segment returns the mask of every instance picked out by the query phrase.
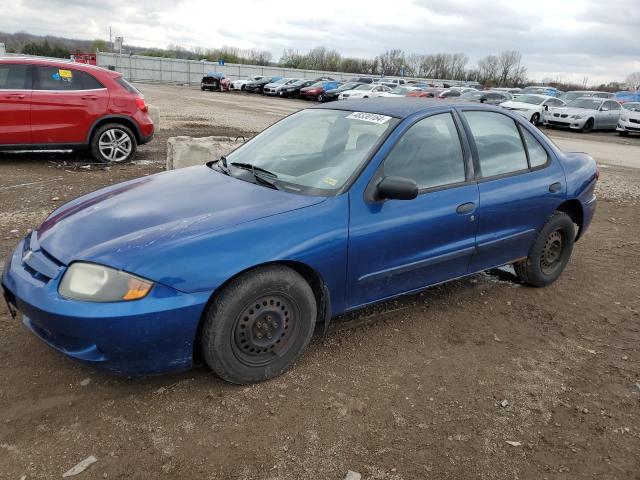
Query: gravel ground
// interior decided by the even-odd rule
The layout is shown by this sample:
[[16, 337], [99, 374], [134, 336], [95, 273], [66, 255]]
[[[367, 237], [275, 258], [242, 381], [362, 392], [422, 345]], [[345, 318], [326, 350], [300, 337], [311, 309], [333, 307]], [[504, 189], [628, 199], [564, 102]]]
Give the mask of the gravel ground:
[[[364, 479], [637, 479], [640, 456], [640, 237], [640, 170], [603, 165], [598, 190], [600, 201], [593, 225], [576, 247], [567, 270], [555, 285], [541, 290], [520, 286], [507, 269], [489, 272], [371, 307], [337, 319], [327, 337], [316, 335], [308, 352], [289, 373], [272, 381], [249, 387], [230, 386], [216, 379], [201, 365], [181, 375], [125, 380], [77, 364], [46, 347], [0, 306], [0, 479], [59, 479], [63, 473], [92, 454], [98, 461], [76, 478], [145, 479], [149, 478], [248, 479], [343, 479], [349, 469], [362, 473]], [[105, 185], [163, 170], [166, 137], [174, 135], [251, 134], [307, 103], [235, 94], [219, 94], [178, 87], [141, 86], [149, 101], [162, 109], [162, 124], [155, 141], [141, 148], [137, 164], [107, 168], [82, 168], [86, 155], [0, 155], [0, 264], [27, 229], [35, 228], [56, 205]], [[597, 134], [602, 141], [619, 141], [614, 135]]]

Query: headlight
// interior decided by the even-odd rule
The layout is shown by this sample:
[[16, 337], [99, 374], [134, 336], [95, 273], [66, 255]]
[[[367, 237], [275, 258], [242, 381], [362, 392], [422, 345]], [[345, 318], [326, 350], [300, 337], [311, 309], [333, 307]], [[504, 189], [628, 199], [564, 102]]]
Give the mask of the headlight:
[[96, 264], [78, 262], [71, 265], [64, 274], [58, 290], [60, 295], [70, 299], [98, 302], [106, 302], [127, 301], [140, 299], [146, 296], [153, 286], [152, 282], [124, 272]]
[[586, 116], [583, 114], [574, 114], [576, 115], [572, 115], [571, 118], [576, 119], [576, 120], [584, 118]]

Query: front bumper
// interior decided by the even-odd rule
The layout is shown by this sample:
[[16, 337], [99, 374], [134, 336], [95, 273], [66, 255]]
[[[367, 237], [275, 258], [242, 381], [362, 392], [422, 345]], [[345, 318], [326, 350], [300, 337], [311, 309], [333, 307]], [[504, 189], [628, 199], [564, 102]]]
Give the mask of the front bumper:
[[543, 115], [543, 123], [547, 125], [564, 128], [575, 129], [582, 129], [587, 121], [588, 117], [577, 119], [570, 118], [569, 116], [565, 117], [557, 117], [550, 115]]
[[[179, 371], [190, 368], [193, 361], [194, 341], [201, 316], [210, 295], [206, 293], [187, 294], [157, 283], [148, 296], [140, 300], [128, 302], [96, 303], [65, 299], [58, 294], [58, 286], [66, 267], [57, 263], [57, 273], [50, 269], [45, 272], [54, 278], [49, 278], [33, 268], [34, 258], [53, 263], [53, 258], [40, 249], [32, 250], [35, 241], [28, 237], [18, 245], [8, 262], [0, 282], [9, 300], [22, 315], [24, 325], [51, 347], [74, 359], [115, 373], [133, 376], [158, 374]], [[33, 252], [27, 265], [23, 260], [23, 253], [29, 250]]]
[[635, 133], [640, 133], [640, 120], [636, 120], [636, 122], [627, 121], [623, 121], [621, 118], [618, 122], [616, 129], [618, 131], [625, 131]]

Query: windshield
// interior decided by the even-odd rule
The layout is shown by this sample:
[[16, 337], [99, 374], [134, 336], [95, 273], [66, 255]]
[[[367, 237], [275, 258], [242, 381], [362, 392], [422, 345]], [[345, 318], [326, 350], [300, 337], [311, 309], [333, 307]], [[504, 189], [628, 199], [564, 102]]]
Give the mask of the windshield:
[[471, 100], [475, 100], [479, 99], [483, 96], [483, 92], [477, 92], [471, 91], [473, 92], [468, 92], [461, 95], [460, 98], [462, 99]]
[[516, 101], [524, 103], [535, 104], [533, 105], [538, 105], [542, 104], [545, 100], [545, 97], [540, 96], [536, 95], [522, 95], [518, 97]]
[[276, 80], [272, 82], [271, 83], [279, 85], [279, 84], [283, 84], [288, 83], [290, 79], [282, 78], [277, 80]]
[[598, 110], [603, 101], [596, 99], [585, 98], [581, 98], [568, 102], [566, 106], [572, 108], [580, 108], [585, 109]]
[[563, 100], [568, 101], [574, 100], [581, 97], [589, 97], [593, 96], [593, 92], [575, 91], [571, 91], [566, 93], [565, 93], [562, 98]]
[[640, 112], [640, 103], [630, 102], [631, 103], [626, 103], [622, 105], [623, 108], [630, 111], [636, 112]]
[[358, 112], [321, 109], [306, 109], [287, 117], [261, 133], [228, 155], [227, 164], [231, 166], [231, 173], [243, 179], [247, 178], [247, 170], [234, 169], [233, 163], [244, 163], [272, 172], [276, 177], [264, 175], [267, 179], [283, 190], [312, 195], [330, 195], [343, 187], [365, 161], [377, 142], [398, 123], [397, 119], [387, 116]]
[[547, 93], [548, 89], [545, 87], [526, 87], [520, 92], [524, 94]]
[[344, 91], [353, 89], [357, 87], [357, 86], [361, 84], [358, 82], [348, 82], [350, 83], [346, 83], [338, 87], [339, 92], [340, 91]]
[[406, 94], [415, 89], [399, 86], [394, 88], [393, 88], [390, 93], [396, 94], [399, 95], [406, 95]]
[[324, 83], [324, 81], [319, 81], [314, 83], [310, 86], [313, 87], [323, 87]]
[[363, 84], [365, 85], [361, 85], [354, 89], [357, 90], [363, 90], [367, 91], [372, 89], [376, 86], [375, 85], [369, 84]]

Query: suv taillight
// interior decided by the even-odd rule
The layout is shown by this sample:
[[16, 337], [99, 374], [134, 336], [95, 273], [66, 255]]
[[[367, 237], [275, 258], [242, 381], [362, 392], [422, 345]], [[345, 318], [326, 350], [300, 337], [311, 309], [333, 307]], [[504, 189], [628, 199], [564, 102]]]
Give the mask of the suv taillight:
[[148, 111], [148, 108], [143, 98], [139, 97], [138, 96], [135, 100], [135, 102], [137, 106], [141, 111], [146, 112]]

